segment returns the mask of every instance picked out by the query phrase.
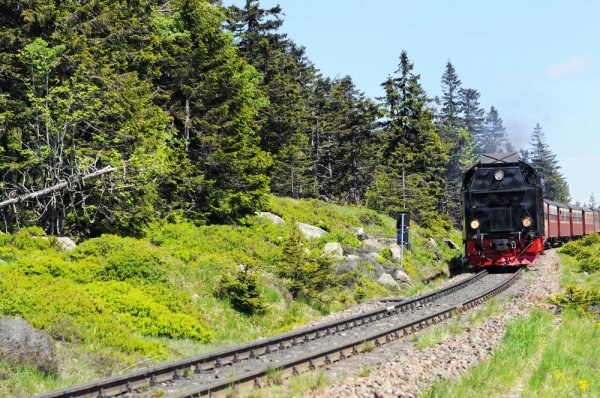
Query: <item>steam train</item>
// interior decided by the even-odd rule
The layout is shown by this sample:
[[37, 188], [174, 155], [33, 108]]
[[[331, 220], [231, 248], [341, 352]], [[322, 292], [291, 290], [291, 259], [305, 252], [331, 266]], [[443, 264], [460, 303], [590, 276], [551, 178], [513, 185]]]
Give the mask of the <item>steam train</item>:
[[531, 166], [519, 159], [517, 154], [481, 154], [480, 162], [466, 172], [463, 179], [461, 194], [463, 213], [463, 239], [467, 261], [477, 267], [512, 267], [536, 263], [540, 255], [544, 253], [544, 249], [593, 232], [600, 232], [600, 214], [596, 211], [583, 207], [559, 203], [543, 199], [543, 182], [537, 171]]

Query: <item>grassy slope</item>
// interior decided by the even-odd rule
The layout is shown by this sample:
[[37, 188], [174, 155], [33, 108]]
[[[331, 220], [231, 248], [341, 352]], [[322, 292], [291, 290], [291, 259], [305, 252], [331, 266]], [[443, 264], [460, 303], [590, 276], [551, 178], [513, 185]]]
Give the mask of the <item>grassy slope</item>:
[[[60, 370], [56, 377], [44, 376], [34, 369], [25, 367], [16, 369], [0, 361], [0, 396], [26, 396], [155, 363], [200, 353], [288, 330], [322, 314], [354, 304], [357, 300], [393, 294], [365, 277], [359, 277], [351, 287], [335, 286], [322, 292], [317, 300], [305, 301], [291, 300], [282, 280], [275, 275], [283, 262], [282, 247], [288, 228], [249, 217], [242, 226], [197, 226], [184, 222], [151, 226], [142, 240], [107, 235], [81, 243], [76, 250], [66, 253], [55, 247], [52, 239], [39, 238], [43, 233], [38, 229], [25, 230], [15, 235], [0, 235], [0, 316], [22, 317], [36, 327], [46, 330], [55, 339]], [[347, 246], [361, 246], [350, 228], [363, 227], [369, 235], [393, 239], [395, 232], [394, 219], [366, 209], [333, 205], [318, 201], [302, 201], [273, 197], [270, 210], [282, 216], [289, 224], [293, 220], [319, 226], [329, 231], [325, 237], [306, 244], [313, 257], [319, 256], [325, 243], [335, 240]], [[235, 273], [240, 264], [253, 267], [259, 276], [262, 296], [267, 304], [267, 316], [248, 316], [235, 311], [227, 300], [216, 294], [223, 273]], [[447, 272], [447, 261], [457, 253], [445, 247], [439, 247], [445, 261], [434, 263], [426, 234], [415, 225], [411, 232], [414, 250], [406, 255], [404, 267], [415, 280], [441, 272]], [[418, 291], [423, 284], [415, 283], [410, 291]], [[354, 288], [361, 283], [360, 295]], [[455, 232], [454, 241], [461, 239]]]

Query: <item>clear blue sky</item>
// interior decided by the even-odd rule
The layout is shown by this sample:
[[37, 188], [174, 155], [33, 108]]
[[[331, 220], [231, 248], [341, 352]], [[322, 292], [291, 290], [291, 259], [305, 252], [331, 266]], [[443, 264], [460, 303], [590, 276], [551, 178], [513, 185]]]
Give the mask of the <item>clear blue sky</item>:
[[[382, 95], [380, 84], [397, 69], [399, 53], [406, 49], [429, 96], [440, 95], [440, 80], [448, 59], [453, 63], [464, 87], [477, 89], [481, 94], [480, 102], [487, 111], [492, 104], [498, 109], [514, 146], [518, 148], [527, 146], [534, 126], [539, 122], [545, 132], [550, 149], [555, 153], [569, 184], [572, 201], [587, 202], [592, 192], [600, 203], [600, 2], [592, 0], [559, 1], [555, 0], [451, 1], [383, 0], [261, 0], [261, 7], [268, 8], [279, 3], [285, 15], [281, 31], [296, 43], [305, 47], [308, 57], [323, 74], [330, 77], [350, 75], [359, 89], [371, 97]], [[242, 0], [223, 0], [223, 4], [244, 4]]]

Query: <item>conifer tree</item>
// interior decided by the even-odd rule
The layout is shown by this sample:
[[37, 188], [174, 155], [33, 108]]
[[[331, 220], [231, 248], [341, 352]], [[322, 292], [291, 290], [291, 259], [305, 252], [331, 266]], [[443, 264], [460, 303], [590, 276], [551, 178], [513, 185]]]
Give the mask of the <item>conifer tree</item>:
[[570, 197], [568, 185], [564, 177], [560, 172], [560, 167], [555, 155], [550, 149], [546, 141], [545, 135], [539, 123], [537, 123], [533, 130], [530, 143], [529, 158], [529, 162], [540, 174], [544, 181], [544, 197], [548, 199], [563, 203], [569, 203]]
[[[75, 233], [97, 234], [107, 231], [129, 234], [139, 233], [146, 224], [171, 211], [183, 208], [188, 214], [212, 220], [231, 220], [262, 207], [269, 189], [266, 171], [270, 163], [269, 155], [260, 150], [255, 121], [258, 110], [268, 103], [258, 90], [260, 75], [237, 54], [230, 35], [222, 31], [224, 17], [220, 9], [203, 0], [178, 0], [170, 3], [166, 13], [152, 0], [128, 1], [60, 2], [37, 0], [25, 3], [8, 2], [0, 5], [0, 55], [3, 77], [0, 81], [0, 100], [11, 112], [0, 111], [0, 145], [6, 160], [1, 166], [3, 184], [14, 189], [2, 192], [16, 194], [24, 190], [38, 190], [57, 181], [106, 164], [118, 166], [108, 182], [88, 184], [84, 191], [49, 197], [47, 203], [27, 203], [21, 205], [52, 234], [69, 228]], [[5, 217], [6, 224], [16, 225], [23, 215]]]
[[413, 73], [413, 65], [409, 60], [406, 50], [401, 52], [398, 70], [394, 76], [390, 76], [382, 85], [385, 91], [383, 99], [384, 117], [381, 127], [381, 165], [378, 170], [370, 192], [370, 206], [380, 210], [393, 212], [409, 210], [418, 222], [427, 227], [433, 225], [438, 217], [437, 206], [443, 194], [443, 178], [444, 166], [448, 160], [441, 139], [434, 130], [432, 112], [428, 105], [428, 99], [419, 82], [420, 76]]
[[588, 201], [587, 206], [593, 210], [597, 210], [598, 209], [598, 205], [597, 201], [593, 192], [592, 192]]
[[272, 154], [274, 162], [270, 171], [272, 191], [278, 194], [295, 197], [310, 197], [316, 195], [314, 181], [314, 171], [309, 160], [311, 149], [310, 142], [311, 128], [309, 120], [311, 117], [309, 100], [312, 96], [311, 89], [316, 78], [316, 69], [306, 57], [304, 48], [296, 45], [283, 34], [278, 32], [283, 23], [280, 15], [283, 10], [278, 6], [267, 9], [261, 8], [258, 0], [247, 0], [243, 8], [232, 6], [228, 8], [229, 20], [227, 26], [236, 38], [240, 52], [262, 75], [261, 89], [269, 99], [269, 105], [262, 108], [257, 119], [262, 149]]
[[459, 100], [463, 124], [467, 130], [471, 133], [475, 146], [475, 156], [483, 153], [482, 149], [485, 131], [485, 127], [484, 123], [485, 119], [485, 110], [481, 108], [479, 102], [480, 94], [477, 90], [468, 88], [463, 90], [462, 87], [459, 91]]
[[370, 182], [371, 171], [374, 161], [372, 155], [373, 137], [378, 111], [377, 106], [356, 89], [351, 78], [347, 76], [341, 79], [320, 79], [315, 88], [315, 95], [312, 103], [313, 117], [311, 140], [315, 190], [325, 200], [340, 200], [358, 203], [362, 201]]
[[449, 215], [458, 225], [461, 213], [460, 206], [460, 189], [463, 172], [474, 162], [474, 144], [472, 134], [466, 127], [460, 115], [461, 107], [461, 82], [450, 60], [442, 77], [442, 88], [441, 109], [438, 116], [439, 120], [438, 129], [448, 155], [448, 161], [444, 175], [444, 197], [440, 204], [441, 211]]
[[515, 149], [508, 145], [508, 137], [505, 128], [497, 110], [494, 106], [492, 106], [485, 118], [485, 133], [484, 138], [481, 143], [481, 153], [489, 153], [506, 152], [510, 149]]

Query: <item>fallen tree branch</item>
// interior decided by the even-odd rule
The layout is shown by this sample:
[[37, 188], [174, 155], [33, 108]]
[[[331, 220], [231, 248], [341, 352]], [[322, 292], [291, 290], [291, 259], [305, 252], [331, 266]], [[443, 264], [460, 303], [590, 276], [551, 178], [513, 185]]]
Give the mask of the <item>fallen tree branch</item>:
[[99, 176], [116, 170], [116, 168], [111, 166], [106, 166], [106, 167], [86, 175], [80, 178], [72, 178], [62, 182], [50, 187], [34, 192], [24, 195], [13, 198], [0, 202], [0, 209], [7, 207], [16, 203], [46, 195], [66, 187], [70, 184], [79, 182], [94, 178]]

